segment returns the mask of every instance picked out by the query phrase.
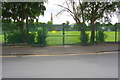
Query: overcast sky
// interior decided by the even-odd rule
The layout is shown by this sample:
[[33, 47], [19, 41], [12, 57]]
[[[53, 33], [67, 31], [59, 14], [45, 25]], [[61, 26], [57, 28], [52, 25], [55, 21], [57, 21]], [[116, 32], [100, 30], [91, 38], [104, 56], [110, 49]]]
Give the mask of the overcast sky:
[[[69, 24], [75, 23], [75, 22], [71, 16], [69, 15], [67, 14], [69, 13], [65, 13], [61, 15], [57, 16], [55, 16], [60, 10], [61, 9], [58, 5], [57, 7], [57, 4], [61, 4], [66, 0], [48, 0], [48, 1], [46, 4], [45, 2], [46, 10], [44, 14], [44, 16], [40, 16], [39, 19], [40, 22], [46, 22], [50, 21], [51, 15], [52, 12], [53, 16], [53, 24], [61, 24], [67, 22], [65, 21], [69, 21], [71, 23]], [[112, 19], [112, 23], [115, 24], [117, 21], [118, 23], [118, 19], [117, 16], [114, 16]]]

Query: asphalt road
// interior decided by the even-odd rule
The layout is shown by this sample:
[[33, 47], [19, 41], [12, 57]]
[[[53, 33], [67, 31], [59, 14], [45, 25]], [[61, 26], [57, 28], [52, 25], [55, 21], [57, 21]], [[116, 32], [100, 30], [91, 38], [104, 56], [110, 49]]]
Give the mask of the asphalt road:
[[108, 54], [92, 54], [74, 55], [56, 56], [42, 56], [24, 57], [3, 57], [3, 73], [3, 78], [117, 78], [118, 76], [118, 53], [112, 53]]

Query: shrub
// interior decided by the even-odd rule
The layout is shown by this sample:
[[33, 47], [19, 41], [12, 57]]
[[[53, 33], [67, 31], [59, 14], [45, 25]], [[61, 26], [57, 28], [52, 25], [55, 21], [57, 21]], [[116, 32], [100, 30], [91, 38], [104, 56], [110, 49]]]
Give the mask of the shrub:
[[[22, 34], [19, 32], [13, 32], [15, 33], [11, 33], [7, 35], [7, 43], [14, 43], [12, 44], [17, 43], [22, 43]], [[33, 33], [29, 33], [26, 39], [27, 39], [27, 43], [29, 44], [33, 44], [35, 40], [35, 34]]]
[[21, 42], [22, 34], [19, 32], [14, 32], [16, 33], [11, 33], [7, 35], [7, 43], [20, 43]]
[[104, 32], [105, 31], [98, 31], [96, 35], [96, 42], [104, 42], [107, 37]]
[[41, 26], [38, 31], [37, 42], [37, 44], [41, 44], [45, 46], [46, 46], [46, 42], [47, 32], [48, 32], [47, 28], [43, 27], [45, 28], [41, 28]]
[[27, 43], [30, 44], [34, 44], [35, 42], [35, 34], [33, 33], [29, 33], [28, 36]]
[[89, 40], [89, 34], [85, 33], [86, 32], [81, 32], [80, 35], [80, 40], [82, 45], [87, 45]]

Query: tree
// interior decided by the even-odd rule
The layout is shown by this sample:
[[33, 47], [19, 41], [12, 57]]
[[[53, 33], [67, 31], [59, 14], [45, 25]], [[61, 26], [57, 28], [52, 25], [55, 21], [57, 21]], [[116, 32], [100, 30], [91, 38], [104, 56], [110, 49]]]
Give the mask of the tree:
[[69, 21], [64, 22], [66, 23], [61, 23], [64, 25], [64, 29], [67, 30], [71, 30], [71, 26], [68, 24], [70, 24]]
[[[86, 4], [89, 2], [84, 2], [84, 3], [80, 1], [82, 0], [75, 1], [77, 0], [66, 0], [63, 7], [63, 5], [57, 5], [59, 6], [63, 9], [59, 12], [58, 13], [57, 15], [62, 14], [64, 12], [68, 12], [73, 19], [74, 19], [76, 23], [76, 27], [77, 26], [81, 27], [79, 29], [81, 32], [82, 36], [83, 36], [87, 35], [85, 33], [85, 26], [86, 28], [85, 23], [85, 13], [84, 15], [85, 12], [84, 11], [87, 6]], [[85, 39], [81, 39], [83, 40]], [[83, 41], [83, 42], [84, 42], [85, 41]]]
[[48, 21], [47, 24], [52, 24], [50, 25], [54, 24], [50, 21]]
[[[66, 11], [67, 12], [71, 15], [78, 25], [81, 23], [85, 24], [87, 22], [90, 24], [91, 28], [91, 36], [90, 41], [92, 44], [95, 40], [95, 26], [94, 26], [97, 20], [98, 21], [99, 21], [104, 18], [106, 20], [104, 21], [109, 21], [109, 17], [111, 16], [111, 13], [115, 12], [118, 4], [117, 2], [82, 2], [82, 0], [74, 1], [76, 0], [68, 0], [65, 2], [66, 6], [61, 5], [57, 5], [63, 8], [58, 14], [60, 14]], [[84, 34], [84, 26], [83, 27], [82, 25], [81, 30]]]
[[[2, 5], [2, 21], [4, 22], [6, 20], [13, 21], [19, 23], [19, 28], [21, 32], [22, 36], [23, 34], [22, 41], [22, 42], [26, 42], [25, 36], [26, 37], [27, 37], [28, 29], [28, 21], [30, 20], [34, 21], [34, 19], [38, 20], [39, 15], [44, 15], [44, 12], [46, 9], [44, 5], [44, 2], [31, 2], [33, 3], [27, 2], [3, 2]], [[26, 25], [25, 27], [25, 23], [26, 21]]]
[[[86, 3], [88, 2], [83, 3], [79, 1], [81, 0], [78, 1], [72, 0], [67, 0], [64, 2], [64, 6], [62, 5], [57, 5], [63, 9], [59, 11], [57, 15], [61, 14], [65, 12], [67, 12], [71, 15], [69, 16], [73, 16], [72, 17], [76, 22], [76, 24], [80, 24], [81, 22], [85, 22], [84, 17], [83, 9], [84, 10], [86, 6]], [[79, 5], [80, 5], [80, 6], [79, 7]]]
[[117, 42], [117, 38], [118, 34], [117, 32], [119, 28], [120, 30], [120, 23], [117, 23], [113, 26], [115, 26], [115, 42]]
[[[104, 18], [107, 19], [110, 19], [107, 17], [111, 17], [111, 13], [115, 12], [117, 7], [117, 2], [89, 2], [87, 5], [89, 6], [87, 7], [85, 12], [89, 15], [87, 15], [85, 16], [88, 21], [90, 22], [91, 28], [91, 37], [90, 40], [92, 44], [95, 40], [95, 26], [94, 26], [96, 21]], [[109, 20], [105, 20], [107, 21]]]

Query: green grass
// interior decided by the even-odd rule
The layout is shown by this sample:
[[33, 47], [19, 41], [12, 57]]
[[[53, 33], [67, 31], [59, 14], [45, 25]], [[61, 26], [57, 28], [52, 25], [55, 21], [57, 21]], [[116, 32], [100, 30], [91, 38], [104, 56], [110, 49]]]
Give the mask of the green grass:
[[[81, 41], [78, 39], [80, 38], [79, 34], [80, 36], [80, 32], [78, 31], [65, 31], [65, 39], [64, 37], [65, 41], [65, 44], [76, 44]], [[63, 35], [62, 37], [63, 32], [61, 31], [57, 31], [56, 33], [52, 33], [51, 31], [49, 32], [48, 33], [49, 38], [48, 36], [47, 39], [47, 44], [51, 44], [49, 45], [54, 44], [63, 44]]]
[[[65, 31], [65, 44], [76, 44], [80, 42], [79, 38], [80, 40], [80, 38], [79, 34], [80, 36], [80, 32], [78, 31]], [[62, 36], [62, 31], [57, 31], [56, 33], [48, 32], [49, 37], [47, 37], [47, 44], [62, 44], [63, 37]], [[107, 37], [105, 40], [107, 42], [115, 42], [115, 32], [110, 31], [106, 31], [105, 33]], [[89, 38], [91, 33], [90, 31], [89, 31], [86, 32], [89, 34]], [[117, 34], [117, 42], [118, 40], [118, 32]], [[59, 36], [58, 37], [58, 35], [59, 35]], [[60, 37], [60, 35], [61, 35], [61, 36]]]
[[[115, 40], [115, 32], [111, 32], [108, 31], [104, 33], [108, 36], [107, 37], [105, 41], [108, 42], [114, 42]], [[117, 33], [117, 42], [118, 40], [118, 31]]]
[[2, 35], [0, 35], [0, 42], [3, 42], [4, 40], [4, 36]]
[[[81, 41], [79, 39], [80, 39], [80, 36], [79, 35], [80, 35], [80, 32], [79, 31], [65, 31], [65, 44], [78, 44]], [[62, 35], [63, 34], [62, 31], [58, 31], [56, 33], [53, 33], [50, 31], [48, 32], [47, 43], [48, 45], [52, 45], [52, 44], [62, 44], [63, 43], [63, 36]], [[105, 40], [106, 42], [114, 42], [115, 41], [115, 32], [112, 32], [112, 31], [106, 31], [105, 33], [107, 36], [106, 40]], [[0, 35], [0, 42], [5, 41], [2, 39], [4, 36], [3, 35]], [[87, 31], [87, 33], [89, 33], [89, 37], [90, 37], [90, 33], [91, 33], [90, 31]], [[118, 36], [117, 36], [117, 41], [118, 41]], [[118, 35], [118, 34], [117, 34]]]

